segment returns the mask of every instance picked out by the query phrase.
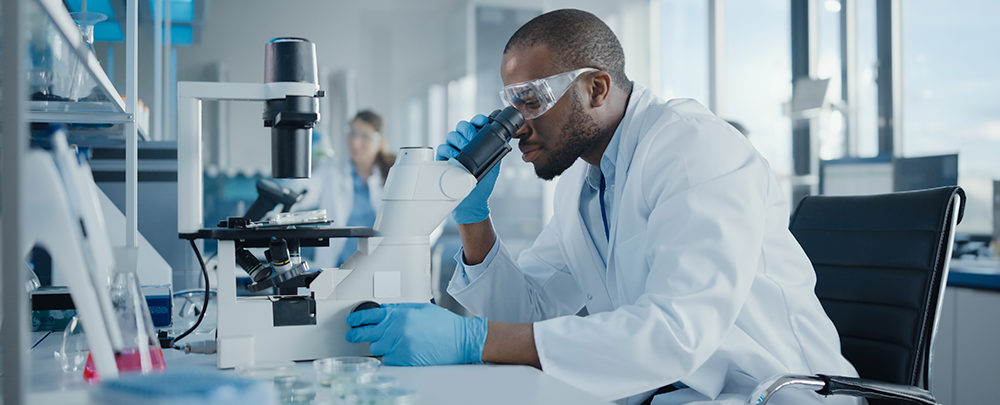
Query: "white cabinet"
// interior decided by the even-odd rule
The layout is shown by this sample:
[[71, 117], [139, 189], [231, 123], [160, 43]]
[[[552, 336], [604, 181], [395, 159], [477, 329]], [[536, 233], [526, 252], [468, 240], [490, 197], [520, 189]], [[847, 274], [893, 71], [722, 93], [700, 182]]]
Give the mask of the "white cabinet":
[[954, 287], [948, 287], [945, 294], [945, 300], [939, 322], [939, 327], [933, 353], [931, 390], [940, 404], [987, 404], [996, 403], [1000, 386], [1000, 291]]

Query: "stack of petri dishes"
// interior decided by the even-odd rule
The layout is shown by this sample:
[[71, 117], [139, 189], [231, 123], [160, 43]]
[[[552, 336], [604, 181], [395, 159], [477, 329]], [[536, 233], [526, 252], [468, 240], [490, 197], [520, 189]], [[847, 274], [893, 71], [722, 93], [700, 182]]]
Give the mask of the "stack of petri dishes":
[[[236, 368], [237, 375], [243, 378], [272, 383], [275, 391], [281, 404], [313, 404], [324, 403], [318, 400], [316, 390], [313, 383], [305, 380], [299, 372], [295, 370], [295, 362], [286, 361], [282, 362], [269, 362], [238, 366]], [[333, 405], [332, 398], [327, 403]]]
[[407, 405], [416, 403], [416, 392], [408, 389], [399, 387], [396, 379], [390, 376], [378, 374], [382, 363], [377, 359], [368, 357], [350, 356], [320, 359], [313, 362], [319, 383], [329, 388], [335, 403], [347, 405]]

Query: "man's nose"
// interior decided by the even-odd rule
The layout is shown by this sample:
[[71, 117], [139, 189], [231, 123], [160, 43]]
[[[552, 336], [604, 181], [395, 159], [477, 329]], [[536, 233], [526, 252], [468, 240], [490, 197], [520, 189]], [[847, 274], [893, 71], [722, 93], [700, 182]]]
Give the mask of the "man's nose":
[[529, 132], [529, 127], [528, 123], [529, 123], [526, 119], [525, 122], [512, 137], [518, 139], [520, 139], [528, 136]]

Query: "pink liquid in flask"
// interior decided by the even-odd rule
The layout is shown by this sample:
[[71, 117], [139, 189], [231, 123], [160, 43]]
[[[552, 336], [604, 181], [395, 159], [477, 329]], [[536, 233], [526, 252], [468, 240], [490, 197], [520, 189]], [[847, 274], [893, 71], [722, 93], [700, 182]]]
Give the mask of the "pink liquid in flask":
[[[143, 369], [142, 352], [136, 348], [129, 348], [115, 355], [116, 364], [120, 373], [124, 374], [139, 373], [144, 374], [154, 372], [159, 372], [165, 369], [166, 365], [161, 348], [156, 346], [149, 346], [149, 364], [147, 369]], [[92, 358], [92, 354], [89, 354], [83, 374], [85, 380], [91, 384], [98, 384], [101, 380]]]

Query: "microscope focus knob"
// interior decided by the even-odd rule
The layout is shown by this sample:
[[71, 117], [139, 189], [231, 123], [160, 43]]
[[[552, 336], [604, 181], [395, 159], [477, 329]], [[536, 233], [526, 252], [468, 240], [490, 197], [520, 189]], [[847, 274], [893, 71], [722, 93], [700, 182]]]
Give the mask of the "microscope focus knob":
[[373, 301], [362, 301], [355, 306], [351, 311], [352, 313], [363, 310], [378, 308], [380, 307], [380, 304]]

